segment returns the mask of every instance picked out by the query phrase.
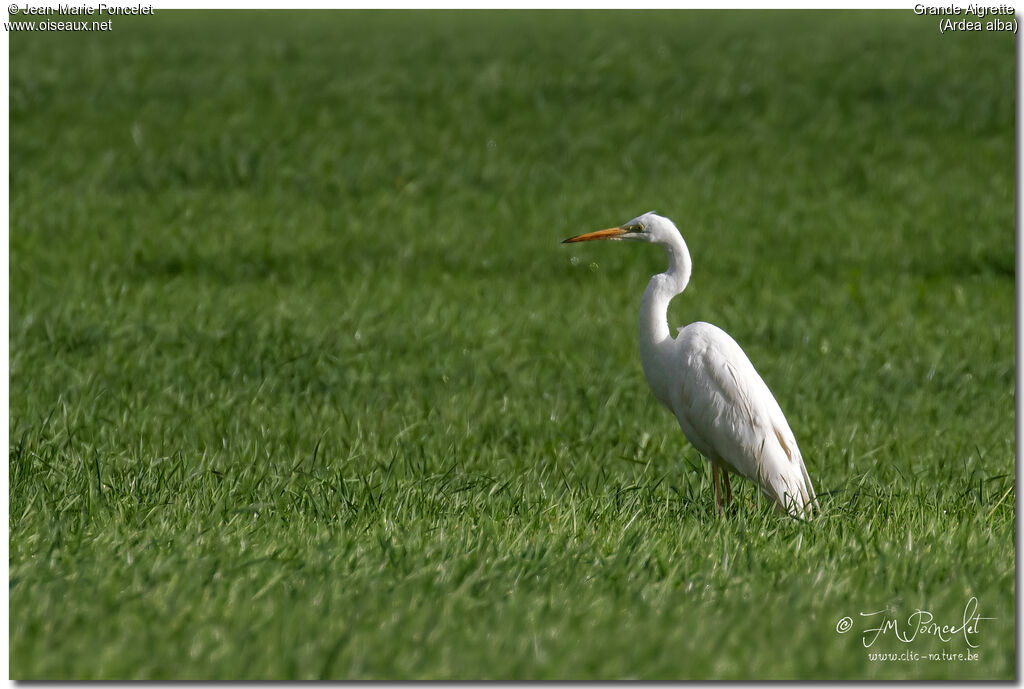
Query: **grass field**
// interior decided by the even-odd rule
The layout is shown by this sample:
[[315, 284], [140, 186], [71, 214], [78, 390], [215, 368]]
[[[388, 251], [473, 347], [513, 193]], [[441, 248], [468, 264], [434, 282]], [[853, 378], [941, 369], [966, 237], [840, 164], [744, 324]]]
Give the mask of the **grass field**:
[[[909, 10], [890, 13], [177, 13], [114, 21], [111, 33], [10, 34], [10, 676], [21, 679], [594, 678], [1014, 678], [1014, 47], [1012, 35], [946, 33]], [[691, 288], [672, 305], [673, 326], [704, 319], [725, 328], [743, 346], [787, 413], [826, 511], [805, 524], [775, 514], [746, 483], [735, 515], [716, 517], [708, 468], [649, 393], [637, 359], [636, 314], [646, 278], [666, 265], [657, 248], [628, 245], [559, 246], [562, 237], [619, 223], [652, 208], [676, 220], [696, 262]], [[968, 648], [963, 634], [901, 642], [890, 631], [865, 649], [866, 612], [888, 609], [903, 625], [917, 608], [931, 611], [936, 623], [960, 625], [972, 595], [984, 619]], [[934, 652], [979, 653], [976, 661], [873, 662], [868, 652]]]

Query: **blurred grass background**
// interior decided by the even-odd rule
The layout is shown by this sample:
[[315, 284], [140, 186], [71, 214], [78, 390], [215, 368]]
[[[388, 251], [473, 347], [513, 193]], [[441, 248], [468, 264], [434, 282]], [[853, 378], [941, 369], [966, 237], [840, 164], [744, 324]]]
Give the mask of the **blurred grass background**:
[[[1014, 678], [1014, 38], [1000, 34], [946, 34], [911, 12], [175, 12], [114, 21], [112, 33], [10, 33], [10, 673], [16, 679], [544, 678], [549, 679]], [[778, 517], [743, 485], [737, 515], [716, 518], [707, 468], [645, 387], [635, 347], [636, 312], [647, 277], [665, 265], [657, 249], [624, 245], [560, 247], [560, 238], [620, 222], [652, 208], [676, 220], [695, 258], [693, 282], [672, 307], [673, 327], [701, 319], [720, 325], [744, 347], [788, 415], [828, 514], [806, 526]], [[941, 622], [958, 623], [971, 595], [983, 614], [977, 662], [871, 663], [861, 641], [859, 611], [930, 609]], [[962, 639], [900, 643], [887, 634], [870, 650], [967, 651]], [[853, 633], [836, 634], [837, 619], [858, 617]]]

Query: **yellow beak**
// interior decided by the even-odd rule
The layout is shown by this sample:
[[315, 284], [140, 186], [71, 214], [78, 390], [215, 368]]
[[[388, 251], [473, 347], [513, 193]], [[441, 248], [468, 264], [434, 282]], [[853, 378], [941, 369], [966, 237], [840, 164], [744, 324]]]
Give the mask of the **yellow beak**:
[[563, 240], [563, 243], [571, 243], [606, 239], [610, 239], [627, 233], [627, 231], [621, 227], [616, 227], [607, 229], [582, 234]]

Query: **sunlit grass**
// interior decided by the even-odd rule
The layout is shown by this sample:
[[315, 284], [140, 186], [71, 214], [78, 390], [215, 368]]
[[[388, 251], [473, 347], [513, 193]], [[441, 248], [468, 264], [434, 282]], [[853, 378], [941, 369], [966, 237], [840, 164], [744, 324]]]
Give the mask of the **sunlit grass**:
[[[1009, 678], [1014, 677], [1013, 40], [993, 35], [945, 36], [910, 13], [173, 13], [115, 24], [112, 34], [11, 35], [10, 649], [12, 678], [321, 678]], [[560, 247], [560, 238], [621, 222], [651, 208], [677, 220], [696, 261], [691, 288], [672, 306], [673, 326], [704, 319], [725, 328], [743, 346], [787, 412], [826, 511], [807, 525], [782, 518], [743, 484], [734, 515], [716, 518], [708, 471], [645, 386], [636, 352], [636, 310], [648, 275], [664, 268], [657, 249], [626, 245]], [[955, 624], [974, 595], [984, 616], [976, 663], [870, 663], [859, 632], [836, 634], [837, 620], [890, 606], [900, 616], [922, 607]], [[966, 651], [964, 640], [899, 643], [889, 635], [870, 650]]]

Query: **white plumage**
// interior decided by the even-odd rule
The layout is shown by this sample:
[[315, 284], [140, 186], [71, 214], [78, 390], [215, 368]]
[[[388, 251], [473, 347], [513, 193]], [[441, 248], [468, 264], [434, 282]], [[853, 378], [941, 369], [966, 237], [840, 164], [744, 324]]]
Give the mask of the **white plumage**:
[[669, 270], [652, 277], [643, 295], [639, 327], [640, 354], [645, 375], [656, 399], [674, 413], [682, 430], [693, 446], [711, 462], [717, 507], [722, 510], [719, 472], [723, 473], [727, 502], [732, 499], [728, 471], [736, 472], [753, 482], [782, 508], [794, 516], [807, 517], [818, 508], [814, 490], [794, 436], [779, 405], [739, 345], [720, 328], [700, 321], [679, 329], [675, 339], [670, 334], [666, 313], [671, 299], [683, 291], [689, 282], [692, 266], [689, 250], [674, 224], [667, 218], [648, 212], [620, 226], [566, 239], [566, 243], [601, 239], [644, 241], [664, 246], [669, 259]]

